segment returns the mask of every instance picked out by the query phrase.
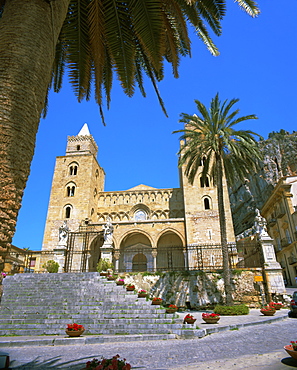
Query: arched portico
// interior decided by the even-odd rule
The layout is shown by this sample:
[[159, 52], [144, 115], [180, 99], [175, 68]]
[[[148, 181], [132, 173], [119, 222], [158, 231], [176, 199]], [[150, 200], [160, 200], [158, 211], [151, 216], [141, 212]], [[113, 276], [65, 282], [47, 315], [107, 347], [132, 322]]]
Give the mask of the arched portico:
[[157, 270], [184, 270], [186, 265], [187, 265], [186, 260], [186, 256], [184, 250], [183, 242], [181, 238], [175, 231], [171, 230], [167, 230], [162, 234], [158, 240], [157, 247], [156, 266]]
[[153, 271], [154, 267], [152, 251], [152, 245], [150, 240], [148, 236], [143, 233], [136, 231], [134, 231], [127, 234], [122, 240], [120, 244], [120, 252], [118, 265], [118, 269], [115, 270], [122, 271], [130, 272], [137, 271]]

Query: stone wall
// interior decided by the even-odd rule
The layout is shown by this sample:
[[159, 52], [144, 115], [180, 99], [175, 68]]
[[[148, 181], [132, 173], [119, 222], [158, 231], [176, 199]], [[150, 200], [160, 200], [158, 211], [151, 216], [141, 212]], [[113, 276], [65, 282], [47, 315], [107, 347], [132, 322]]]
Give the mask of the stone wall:
[[[136, 290], [144, 289], [148, 292], [150, 297], [162, 297], [164, 305], [174, 304], [181, 308], [195, 308], [199, 309], [208, 308], [218, 304], [223, 304], [224, 300], [224, 284], [222, 274], [216, 273], [205, 273], [198, 271], [170, 272], [158, 275], [148, 274], [149, 273], [133, 275], [125, 274], [125, 284], [134, 284]], [[243, 303], [253, 307], [261, 307], [261, 295], [257, 283], [254, 283], [254, 274], [259, 275], [259, 269], [254, 270], [239, 270], [233, 274], [232, 283], [233, 281], [233, 297], [236, 305]]]

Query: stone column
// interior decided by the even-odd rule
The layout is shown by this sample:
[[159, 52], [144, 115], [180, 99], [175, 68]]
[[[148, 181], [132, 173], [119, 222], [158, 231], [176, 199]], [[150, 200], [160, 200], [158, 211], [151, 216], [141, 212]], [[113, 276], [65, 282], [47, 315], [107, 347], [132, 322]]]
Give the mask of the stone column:
[[153, 272], [156, 272], [157, 270], [157, 259], [156, 261], [157, 255], [157, 249], [153, 249], [152, 251], [153, 263]]
[[114, 256], [115, 260], [115, 272], [118, 273], [119, 271], [119, 262], [120, 252], [119, 250], [115, 250]]

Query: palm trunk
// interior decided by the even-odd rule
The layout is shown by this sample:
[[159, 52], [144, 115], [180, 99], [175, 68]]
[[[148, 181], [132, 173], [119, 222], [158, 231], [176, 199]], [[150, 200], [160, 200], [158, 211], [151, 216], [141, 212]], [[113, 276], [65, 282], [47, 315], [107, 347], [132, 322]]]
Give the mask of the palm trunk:
[[52, 65], [54, 60], [55, 46], [68, 9], [69, 0], [7, 0], [0, 23], [0, 159], [0, 253], [10, 245], [15, 229], [18, 212], [20, 208], [24, 189], [30, 172], [30, 166], [34, 152], [37, 130], [47, 90], [51, 77]]
[[217, 175], [217, 186], [218, 206], [220, 227], [221, 239], [222, 252], [223, 260], [223, 267], [224, 285], [226, 297], [226, 305], [233, 305], [230, 268], [229, 265], [229, 257], [227, 239], [227, 233], [225, 212], [224, 205], [223, 182], [223, 171], [222, 158], [219, 156], [216, 157]]

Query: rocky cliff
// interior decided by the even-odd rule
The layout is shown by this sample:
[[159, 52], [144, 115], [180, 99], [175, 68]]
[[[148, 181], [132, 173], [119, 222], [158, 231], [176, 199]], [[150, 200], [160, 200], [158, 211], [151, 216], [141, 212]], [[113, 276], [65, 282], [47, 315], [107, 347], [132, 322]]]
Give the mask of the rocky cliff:
[[254, 223], [255, 213], [256, 208], [261, 209], [263, 205], [268, 198], [279, 179], [284, 176], [293, 175], [297, 175], [297, 132], [289, 133], [281, 129], [280, 132], [271, 132], [267, 140], [260, 140], [258, 143], [263, 155], [263, 165], [262, 169], [259, 173], [249, 177], [244, 183], [238, 183], [230, 189], [229, 193], [235, 233], [237, 235], [252, 227]]

